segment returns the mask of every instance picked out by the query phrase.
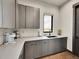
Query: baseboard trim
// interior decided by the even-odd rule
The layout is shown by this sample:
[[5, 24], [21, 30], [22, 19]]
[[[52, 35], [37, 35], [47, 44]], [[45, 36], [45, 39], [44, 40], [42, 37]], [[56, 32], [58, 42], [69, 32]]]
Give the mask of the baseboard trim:
[[74, 55], [75, 56], [79, 57], [79, 56], [75, 54], [71, 51], [67, 49], [67, 51]]
[[67, 51], [75, 56], [79, 57], [79, 56], [76, 55], [71, 51], [67, 49], [66, 50], [55, 53], [44, 56], [42, 56], [34, 59], [39, 59], [49, 56], [54, 55]]
[[43, 56], [36, 58], [34, 59], [40, 59], [48, 56], [55, 55], [66, 51], [68, 50], [65, 50], [55, 53]]
[[67, 51], [73, 54], [75, 54], [73, 52], [67, 49]]

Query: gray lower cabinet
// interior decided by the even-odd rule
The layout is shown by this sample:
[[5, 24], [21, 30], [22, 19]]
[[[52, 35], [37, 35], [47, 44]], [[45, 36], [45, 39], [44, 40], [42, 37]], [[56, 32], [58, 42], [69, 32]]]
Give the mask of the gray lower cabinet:
[[57, 45], [56, 42], [57, 39], [53, 40], [48, 40], [48, 52], [49, 50], [48, 54], [52, 54], [52, 51], [54, 53], [56, 49], [57, 46], [55, 45]]
[[42, 53], [41, 48], [42, 48], [40, 42], [41, 44], [41, 41], [37, 41], [35, 42], [36, 44], [33, 51], [34, 51], [33, 55], [34, 53], [34, 58], [37, 58], [43, 55], [40, 54]]
[[41, 51], [42, 51], [41, 55], [44, 56], [48, 54], [48, 46], [49, 48], [48, 43], [49, 43], [48, 40], [43, 40], [41, 43], [41, 48], [42, 46]]
[[33, 50], [35, 44], [32, 43], [34, 42], [30, 42], [27, 44], [25, 44], [25, 59], [33, 59], [34, 57], [34, 53], [33, 55], [34, 51], [33, 52], [34, 48]]
[[41, 56], [41, 50], [40, 41], [35, 41], [31, 42], [26, 42], [25, 45], [25, 59], [33, 59]]
[[49, 50], [48, 54], [52, 54], [53, 51], [53, 53], [60, 52], [66, 50], [67, 46], [67, 40], [66, 39], [68, 38], [56, 38], [58, 39], [50, 40], [49, 39], [49, 43], [48, 46], [49, 44], [48, 48], [48, 52]]
[[55, 53], [61, 52], [65, 50], [66, 50], [67, 46], [67, 38], [65, 37], [63, 38], [58, 38], [52, 39], [40, 40], [27, 42], [25, 44], [25, 59], [33, 59], [43, 56], [49, 55]]

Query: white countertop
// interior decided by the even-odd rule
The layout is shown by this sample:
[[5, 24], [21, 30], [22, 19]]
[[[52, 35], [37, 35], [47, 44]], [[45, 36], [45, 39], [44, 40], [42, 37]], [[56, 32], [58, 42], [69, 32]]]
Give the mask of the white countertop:
[[[21, 51], [25, 42], [25, 41], [29, 41], [40, 40], [48, 39], [52, 39], [53, 38], [41, 37], [32, 37], [30, 38], [24, 38], [18, 39], [17, 38], [16, 43], [8, 43], [10, 44], [0, 46], [0, 59], [18, 59]], [[62, 38], [60, 37], [53, 37], [56, 38]]]

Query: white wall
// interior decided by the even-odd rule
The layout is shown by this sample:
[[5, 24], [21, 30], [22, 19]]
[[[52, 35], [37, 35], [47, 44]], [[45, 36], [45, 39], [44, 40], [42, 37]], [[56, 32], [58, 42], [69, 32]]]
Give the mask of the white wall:
[[62, 33], [63, 35], [68, 37], [67, 47], [71, 52], [72, 50], [72, 39], [73, 25], [73, 5], [78, 2], [79, 2], [79, 0], [72, 0], [70, 1], [66, 4], [60, 8], [60, 28], [62, 29]]
[[20, 4], [28, 6], [32, 6], [38, 8], [40, 8], [40, 31], [42, 35], [43, 33], [42, 34], [43, 30], [43, 17], [44, 13], [48, 13], [53, 15], [54, 17], [54, 34], [57, 34], [57, 30], [59, 29], [59, 22], [58, 24], [59, 20], [59, 11], [58, 7], [49, 5], [49, 4], [44, 3], [30, 0], [17, 0], [17, 3]]
[[0, 27], [2, 27], [2, 0], [0, 0]]

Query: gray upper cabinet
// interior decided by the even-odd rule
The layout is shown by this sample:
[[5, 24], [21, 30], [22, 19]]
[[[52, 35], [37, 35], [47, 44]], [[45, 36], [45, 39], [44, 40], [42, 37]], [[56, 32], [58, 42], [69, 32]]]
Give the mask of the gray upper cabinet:
[[15, 0], [2, 0], [2, 4], [3, 12], [3, 28], [15, 28]]
[[33, 28], [34, 26], [34, 8], [32, 7], [26, 7], [26, 28]]
[[19, 20], [19, 24], [20, 28], [25, 28], [25, 19], [26, 21], [25, 16], [25, 6], [20, 5], [19, 8], [19, 17], [20, 15]]
[[0, 0], [0, 29], [2, 26], [2, 0]]
[[40, 9], [39, 8], [35, 8], [33, 7], [20, 5], [18, 3], [18, 9], [16, 13], [18, 12], [17, 16], [18, 15], [17, 17], [19, 18], [16, 20], [19, 20], [19, 23], [18, 21], [15, 23], [18, 23], [16, 26], [19, 24], [18, 28], [22, 28], [33, 29], [39, 29], [40, 27]]
[[26, 28], [39, 29], [40, 17], [39, 13], [40, 15], [40, 13], [38, 8], [30, 7], [26, 7]]
[[40, 28], [40, 12], [39, 8], [34, 8], [34, 28], [36, 29]]

